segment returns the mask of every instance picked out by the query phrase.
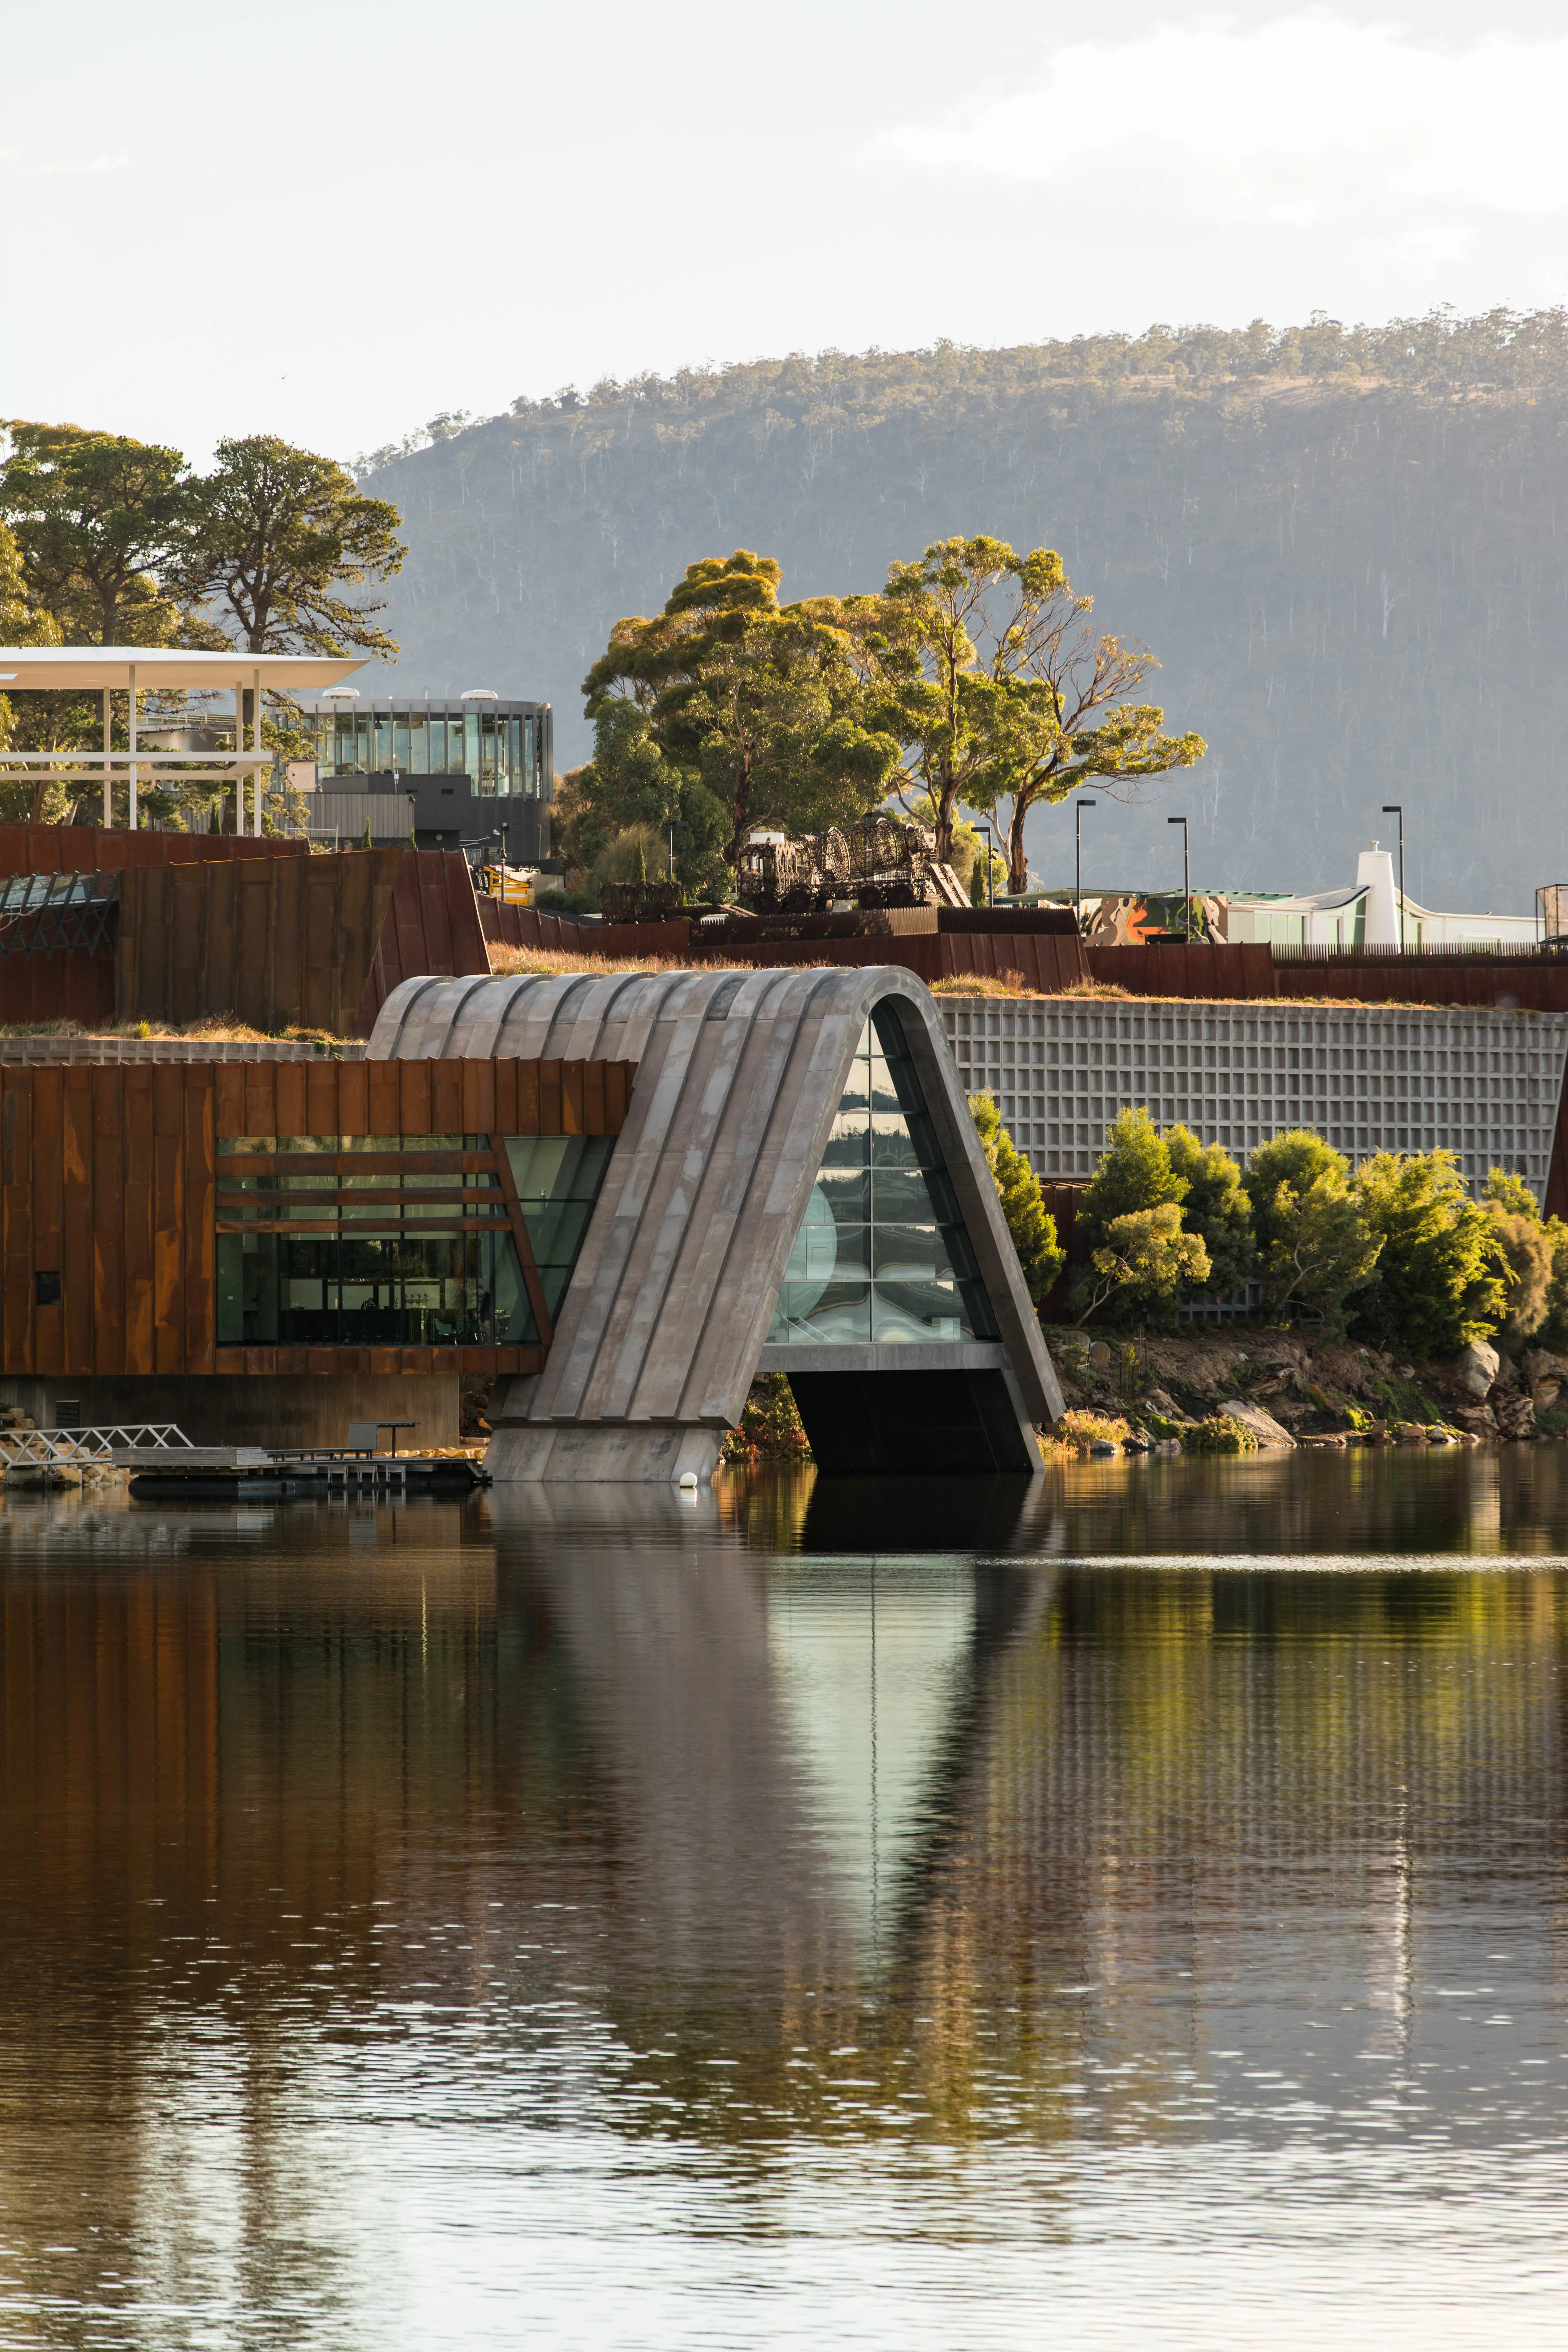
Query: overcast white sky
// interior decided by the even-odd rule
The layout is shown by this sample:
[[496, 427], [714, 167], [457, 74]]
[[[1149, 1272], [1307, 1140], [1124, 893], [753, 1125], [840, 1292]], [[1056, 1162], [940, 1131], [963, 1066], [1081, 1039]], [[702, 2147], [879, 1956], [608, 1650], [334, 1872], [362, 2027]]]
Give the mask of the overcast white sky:
[[593, 8], [527, 0], [277, 0], [257, 6], [224, 0], [69, 1], [10, 15], [0, 173], [7, 298], [0, 414], [92, 424], [174, 443], [199, 461], [220, 433], [269, 428], [340, 457], [397, 436], [442, 409], [491, 412], [574, 381], [807, 348], [908, 347], [943, 335], [984, 344], [1190, 320], [1357, 318], [1568, 299], [1568, 15], [1541, 0], [1494, 0], [1479, 37], [1471, 6], [1435, 0], [1404, 15], [1366, 6], [1194, 12], [1128, 0], [1103, 32], [1083, 13], [1029, 0], [995, 11], [956, 11], [948, 0], [805, 0], [769, 12], [721, 0], [604, 0]]

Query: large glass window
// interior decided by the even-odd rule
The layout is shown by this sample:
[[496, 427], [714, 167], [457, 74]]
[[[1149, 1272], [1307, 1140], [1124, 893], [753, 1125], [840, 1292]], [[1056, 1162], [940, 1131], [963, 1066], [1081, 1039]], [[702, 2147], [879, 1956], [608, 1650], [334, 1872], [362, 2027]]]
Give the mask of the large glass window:
[[768, 1338], [774, 1344], [965, 1340], [995, 1337], [994, 1324], [897, 1014], [880, 1006], [863, 1033], [786, 1272]]
[[324, 784], [336, 775], [396, 772], [418, 775], [469, 775], [479, 793], [539, 798], [542, 793], [540, 719], [489, 709], [446, 709], [417, 706], [376, 712], [374, 708], [319, 709], [312, 718], [318, 781]]
[[[539, 1338], [511, 1227], [505, 1189], [491, 1163], [486, 1137], [417, 1137], [221, 1139], [217, 1179], [217, 1336], [219, 1344], [344, 1346], [532, 1344]], [[613, 1148], [613, 1138], [506, 1138], [505, 1148], [548, 1312], [553, 1319], [564, 1297]]]

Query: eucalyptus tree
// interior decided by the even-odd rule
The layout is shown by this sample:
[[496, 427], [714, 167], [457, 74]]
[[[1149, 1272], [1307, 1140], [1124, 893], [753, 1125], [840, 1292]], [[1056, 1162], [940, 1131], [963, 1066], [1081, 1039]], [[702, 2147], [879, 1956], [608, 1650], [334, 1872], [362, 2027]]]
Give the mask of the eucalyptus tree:
[[658, 615], [622, 619], [584, 684], [586, 711], [595, 720], [616, 698], [630, 698], [645, 710], [661, 753], [695, 772], [726, 814], [725, 861], [734, 867], [751, 831], [761, 826], [799, 831], [853, 820], [879, 805], [898, 763], [899, 745], [891, 734], [867, 721], [867, 693], [837, 604], [827, 599], [781, 607], [777, 593], [783, 571], [772, 559], [740, 549], [725, 559], [709, 558], [689, 565]]
[[1195, 763], [1207, 748], [1198, 734], [1166, 735], [1162, 708], [1131, 699], [1157, 664], [1148, 650], [1090, 627], [1093, 598], [1073, 592], [1060, 555], [1043, 546], [1020, 555], [1004, 540], [979, 535], [931, 543], [918, 562], [893, 563], [882, 595], [849, 600], [842, 613], [854, 635], [877, 722], [899, 736], [906, 783], [917, 787], [934, 817], [939, 857], [950, 856], [957, 812], [963, 805], [999, 814], [1005, 804], [1009, 887], [1026, 887], [1026, 823], [1036, 805], [1061, 801], [1091, 779], [1112, 787]]
[[375, 619], [385, 603], [342, 592], [386, 581], [400, 570], [404, 558], [398, 509], [387, 501], [363, 495], [342, 467], [268, 434], [219, 441], [212, 471], [190, 483], [170, 573], [184, 602], [216, 617], [227, 635], [247, 651], [330, 654], [352, 650], [394, 659], [399, 647]]

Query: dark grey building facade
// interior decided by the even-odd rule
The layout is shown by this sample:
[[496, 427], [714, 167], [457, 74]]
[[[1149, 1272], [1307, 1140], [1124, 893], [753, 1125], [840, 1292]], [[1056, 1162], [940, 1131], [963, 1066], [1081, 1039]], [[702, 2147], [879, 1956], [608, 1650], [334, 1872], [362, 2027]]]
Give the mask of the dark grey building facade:
[[322, 697], [306, 710], [314, 735], [315, 775], [309, 825], [311, 837], [353, 845], [369, 826], [373, 842], [414, 840], [420, 848], [501, 847], [510, 864], [536, 866], [550, 856], [550, 810], [553, 767], [552, 713], [550, 704], [472, 695], [454, 698]]

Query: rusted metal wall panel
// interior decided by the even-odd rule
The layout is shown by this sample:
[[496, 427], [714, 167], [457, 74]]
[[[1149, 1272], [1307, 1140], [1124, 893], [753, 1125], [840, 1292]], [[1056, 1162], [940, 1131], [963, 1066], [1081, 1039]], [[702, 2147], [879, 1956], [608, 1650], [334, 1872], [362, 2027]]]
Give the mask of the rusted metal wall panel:
[[304, 840], [190, 833], [183, 834], [103, 828], [94, 825], [51, 825], [0, 823], [0, 875], [107, 872], [123, 869], [309, 856], [309, 845]]
[[[220, 1349], [216, 1343], [216, 1139], [239, 1135], [490, 1132], [617, 1134], [626, 1122], [636, 1064], [422, 1062], [417, 1064], [282, 1063], [228, 1065], [195, 1060], [186, 1064], [26, 1066], [0, 1072], [0, 1371], [64, 1377], [227, 1371], [457, 1370], [484, 1375], [540, 1369], [538, 1349], [490, 1349], [371, 1350], [392, 1360], [372, 1365], [365, 1350]], [[366, 1081], [384, 1072], [393, 1083], [393, 1100], [375, 1105]], [[526, 1109], [534, 1123], [518, 1128], [511, 1119]]]
[[122, 875], [113, 1010], [119, 1017], [185, 1023], [225, 1013], [270, 1034], [299, 1024], [347, 1034], [358, 1012], [402, 868], [439, 854], [391, 849], [132, 868]]
[[93, 953], [15, 954], [0, 962], [0, 1025], [73, 1021], [89, 1028], [112, 1023], [115, 1008], [115, 972], [113, 947], [107, 944]]
[[401, 856], [384, 917], [377, 928], [374, 948], [358, 996], [351, 1000], [345, 988], [344, 1002], [356, 1003], [355, 1034], [368, 1035], [384, 997], [405, 979], [430, 974], [457, 977], [481, 975], [490, 971], [490, 961], [468, 861], [460, 852], [406, 851], [379, 854]]

